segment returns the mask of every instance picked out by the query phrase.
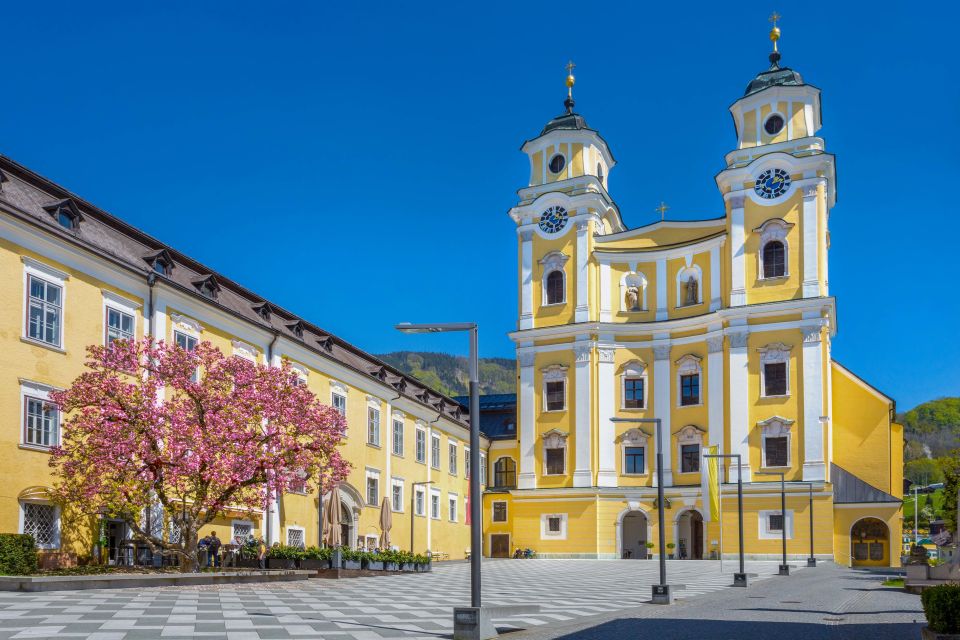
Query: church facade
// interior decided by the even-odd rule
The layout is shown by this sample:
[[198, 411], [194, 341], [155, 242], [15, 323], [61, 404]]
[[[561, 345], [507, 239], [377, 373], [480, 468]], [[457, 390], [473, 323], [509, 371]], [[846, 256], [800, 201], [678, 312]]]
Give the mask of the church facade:
[[[638, 558], [666, 552], [677, 558], [707, 558], [737, 554], [736, 478], [743, 480], [745, 549], [749, 558], [779, 558], [784, 528], [790, 558], [808, 558], [812, 528], [814, 555], [846, 564], [899, 565], [903, 429], [893, 421], [895, 402], [831, 358], [831, 345], [837, 334], [836, 303], [829, 290], [829, 219], [837, 197], [835, 161], [821, 136], [820, 90], [780, 63], [775, 26], [770, 67], [756, 76], [730, 108], [737, 136], [715, 181], [723, 204], [715, 219], [660, 222], [632, 229], [625, 226], [607, 185], [616, 163], [609, 144], [574, 111], [571, 74], [565, 112], [522, 146], [530, 161], [530, 178], [509, 214], [517, 226], [520, 317], [514, 339], [518, 365], [516, 431], [490, 441], [490, 486], [484, 497], [485, 553], [495, 556], [511, 555], [516, 548], [532, 548], [542, 557]], [[705, 521], [701, 485], [702, 452], [710, 447], [741, 456], [742, 465], [722, 462], [722, 521]], [[668, 549], [657, 549], [656, 448], [662, 449]], [[780, 473], [787, 480], [786, 510], [781, 512]], [[647, 419], [660, 419], [660, 434]]]

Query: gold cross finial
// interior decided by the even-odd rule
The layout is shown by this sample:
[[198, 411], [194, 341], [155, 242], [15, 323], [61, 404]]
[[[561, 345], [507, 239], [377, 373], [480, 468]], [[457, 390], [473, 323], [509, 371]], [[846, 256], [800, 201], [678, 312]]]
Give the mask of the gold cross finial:
[[780, 37], [780, 30], [777, 25], [778, 20], [781, 19], [781, 15], [775, 11], [770, 16], [768, 20], [773, 24], [773, 26], [770, 32], [769, 37], [773, 44], [773, 53], [778, 54], [777, 43]]
[[665, 213], [670, 207], [666, 205], [662, 200], [659, 206], [655, 209], [660, 213], [661, 217], [661, 221], [665, 220]]
[[782, 16], [775, 11], [769, 16], [769, 21], [773, 23], [773, 24], [775, 28], [777, 26], [777, 22], [781, 17]]
[[572, 75], [573, 70], [576, 66], [577, 65], [571, 61], [573, 60], [569, 60], [566, 66], [567, 72], [568, 70], [568, 75]]

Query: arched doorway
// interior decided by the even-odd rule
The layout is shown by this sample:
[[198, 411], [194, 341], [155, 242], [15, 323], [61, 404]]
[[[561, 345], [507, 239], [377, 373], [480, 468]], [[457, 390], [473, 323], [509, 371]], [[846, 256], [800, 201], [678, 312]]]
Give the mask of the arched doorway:
[[642, 511], [635, 510], [626, 512], [622, 517], [619, 524], [620, 552], [620, 557], [626, 559], [646, 559], [648, 551], [646, 545], [648, 538], [648, 523], [646, 515]]
[[[357, 525], [364, 500], [360, 493], [349, 483], [340, 483], [337, 488], [341, 504], [340, 522], [341, 532], [341, 544], [353, 547], [357, 545]], [[322, 531], [322, 521], [325, 507], [328, 502], [330, 493], [324, 497], [319, 509], [320, 527]]]
[[675, 550], [675, 557], [679, 559], [704, 559], [704, 530], [702, 514], [692, 508], [682, 513], [678, 516], [676, 529], [677, 535], [677, 546]]
[[885, 522], [877, 518], [867, 517], [855, 522], [851, 529], [851, 548], [850, 557], [854, 566], [887, 566], [889, 562], [890, 551], [889, 530]]
[[341, 543], [353, 547], [356, 545], [356, 541], [354, 527], [354, 519], [351, 509], [345, 504], [341, 504], [341, 516], [340, 520], [341, 532]]

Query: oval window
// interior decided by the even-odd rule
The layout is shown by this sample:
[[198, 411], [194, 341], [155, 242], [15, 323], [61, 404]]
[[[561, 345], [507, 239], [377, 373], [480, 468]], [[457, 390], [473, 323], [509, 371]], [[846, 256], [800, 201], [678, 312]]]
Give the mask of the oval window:
[[783, 129], [784, 125], [784, 121], [783, 117], [777, 114], [773, 114], [765, 121], [764, 126], [765, 131], [770, 135], [775, 135]]
[[565, 167], [565, 159], [563, 155], [557, 154], [552, 157], [549, 163], [549, 169], [553, 174], [557, 174], [561, 172]]

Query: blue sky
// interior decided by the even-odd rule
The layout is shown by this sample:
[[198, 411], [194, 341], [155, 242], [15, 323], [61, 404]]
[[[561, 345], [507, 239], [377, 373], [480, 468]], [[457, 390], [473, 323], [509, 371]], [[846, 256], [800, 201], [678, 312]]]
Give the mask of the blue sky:
[[954, 3], [920, 12], [907, 3], [837, 3], [796, 14], [777, 4], [683, 3], [566, 3], [454, 3], [18, 3], [4, 7], [4, 82], [0, 150], [213, 268], [373, 353], [403, 349], [466, 351], [460, 336], [403, 336], [390, 329], [396, 321], [479, 320], [483, 356], [513, 356], [507, 334], [516, 323], [516, 251], [514, 226], [506, 214], [527, 177], [528, 163], [518, 146], [562, 110], [564, 63], [577, 61], [577, 110], [608, 140], [619, 162], [610, 177], [610, 189], [630, 227], [654, 221], [656, 204], [664, 199], [677, 220], [718, 216], [723, 208], [713, 178], [735, 141], [728, 107], [767, 63], [769, 12], [783, 12], [782, 62], [823, 90], [823, 136], [838, 159], [839, 200], [832, 217], [831, 292], [838, 297], [839, 328], [833, 356], [907, 407], [932, 397], [960, 394], [959, 299], [955, 292], [958, 84], [946, 65], [956, 55], [949, 42], [958, 17]]

